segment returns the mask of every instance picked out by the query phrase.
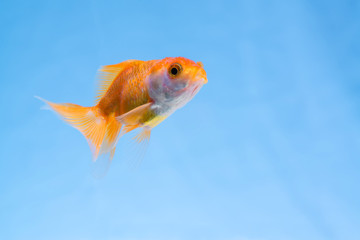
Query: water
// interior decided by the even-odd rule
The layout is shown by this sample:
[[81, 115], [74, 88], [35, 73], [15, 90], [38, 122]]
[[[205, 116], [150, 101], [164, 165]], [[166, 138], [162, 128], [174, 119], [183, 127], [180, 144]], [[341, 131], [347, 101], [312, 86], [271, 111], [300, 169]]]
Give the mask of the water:
[[[360, 124], [359, 97], [360, 57], [359, 40], [360, 6], [357, 1], [299, 1], [201, 1], [197, 2], [121, 1], [7, 1], [0, 3], [1, 45], [0, 66], [1, 76], [0, 195], [0, 239], [79, 239], [142, 240], [197, 239], [221, 240], [360, 239], [359, 148]], [[91, 177], [91, 153], [84, 138], [79, 132], [63, 123], [52, 112], [40, 110], [42, 104], [32, 96], [37, 95], [54, 102], [71, 102], [86, 106], [92, 105], [94, 100], [96, 70], [102, 65], [117, 63], [129, 59], [158, 59], [169, 56], [181, 56], [203, 62], [209, 81], [192, 101], [153, 130], [149, 147], [140, 167], [133, 169], [121, 160], [119, 148], [106, 177], [100, 180]]]

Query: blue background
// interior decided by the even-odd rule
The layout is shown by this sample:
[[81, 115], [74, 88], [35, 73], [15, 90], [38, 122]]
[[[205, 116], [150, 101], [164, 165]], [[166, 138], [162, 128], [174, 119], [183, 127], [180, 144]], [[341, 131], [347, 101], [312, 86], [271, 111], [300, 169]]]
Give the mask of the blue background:
[[[1, 97], [0, 174], [0, 239], [161, 240], [247, 240], [360, 239], [360, 147], [360, 1], [259, 1], [253, 0], [241, 1], [19, 1], [0, 1], [1, 42], [0, 47]], [[204, 63], [209, 82], [191, 102], [153, 130], [151, 142], [141, 167], [134, 170], [119, 157], [120, 148], [106, 177], [99, 180], [92, 176], [90, 168], [91, 154], [86, 141], [79, 132], [63, 123], [52, 112], [40, 110], [42, 103], [32, 96], [37, 95], [55, 102], [70, 102], [88, 106], [93, 104], [96, 83], [95, 77], [98, 66], [117, 63], [129, 59], [151, 60], [168, 56], [182, 56]]]

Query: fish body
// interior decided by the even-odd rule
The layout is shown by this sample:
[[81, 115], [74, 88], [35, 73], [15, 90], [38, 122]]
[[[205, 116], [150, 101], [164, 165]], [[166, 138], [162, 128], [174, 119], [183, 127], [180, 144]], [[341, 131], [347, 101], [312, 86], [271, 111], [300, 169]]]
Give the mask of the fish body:
[[138, 142], [149, 141], [151, 130], [178, 109], [182, 107], [194, 97], [200, 89], [207, 81], [206, 73], [201, 62], [196, 63], [192, 60], [181, 57], [170, 57], [159, 60], [142, 61], [138, 60], [129, 60], [117, 64], [104, 66], [99, 71], [100, 86], [96, 98], [96, 102], [95, 106], [89, 107], [83, 107], [79, 105], [68, 103], [58, 104], [43, 100], [68, 123], [80, 131], [86, 138], [89, 144], [93, 154], [93, 162], [100, 156], [109, 153], [109, 160], [111, 161], [114, 155], [117, 141], [122, 135], [140, 127], [143, 130], [134, 138]]

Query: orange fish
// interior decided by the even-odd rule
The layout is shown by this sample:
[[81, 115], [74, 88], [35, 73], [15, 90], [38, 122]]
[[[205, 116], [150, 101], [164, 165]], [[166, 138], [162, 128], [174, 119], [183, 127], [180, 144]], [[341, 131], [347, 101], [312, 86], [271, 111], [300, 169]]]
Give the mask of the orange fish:
[[106, 155], [110, 162], [114, 155], [117, 141], [123, 135], [137, 128], [141, 128], [141, 132], [134, 138], [138, 143], [149, 141], [151, 130], [178, 109], [182, 107], [194, 97], [200, 89], [207, 81], [206, 73], [201, 62], [197, 62], [181, 57], [169, 57], [161, 60], [152, 60], [148, 61], [132, 60], [125, 61], [118, 64], [105, 66], [99, 70], [100, 85], [96, 99], [96, 105], [91, 107], [85, 107], [71, 103], [57, 104], [41, 99], [46, 103], [68, 123], [82, 133], [89, 143], [93, 156], [93, 162], [101, 155]]

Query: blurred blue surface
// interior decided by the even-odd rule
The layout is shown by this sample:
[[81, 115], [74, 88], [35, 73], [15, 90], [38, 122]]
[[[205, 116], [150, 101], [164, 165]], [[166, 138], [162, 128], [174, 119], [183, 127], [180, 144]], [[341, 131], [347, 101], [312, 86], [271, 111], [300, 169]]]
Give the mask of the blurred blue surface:
[[[360, 1], [346, 1], [189, 1], [5, 1], [0, 2], [1, 133], [0, 138], [0, 239], [139, 240], [263, 240], [360, 239], [360, 37]], [[154, 129], [148, 152], [140, 168], [133, 170], [116, 155], [110, 170], [104, 179], [98, 180], [92, 177], [90, 167], [91, 154], [86, 141], [79, 132], [63, 123], [52, 112], [39, 110], [43, 104], [32, 96], [37, 95], [55, 102], [69, 102], [90, 106], [94, 100], [96, 70], [102, 65], [113, 64], [129, 59], [151, 60], [168, 56], [182, 56], [204, 63], [209, 82], [191, 102]]]

